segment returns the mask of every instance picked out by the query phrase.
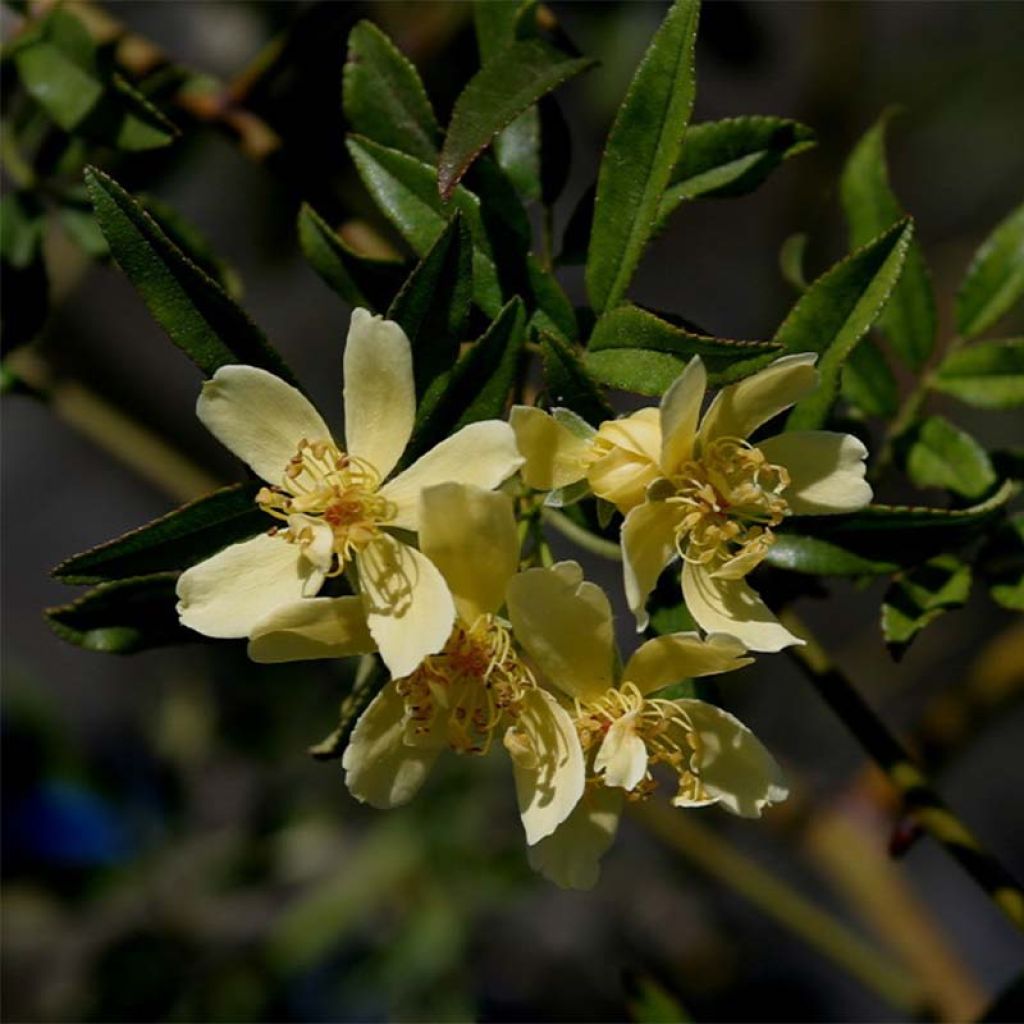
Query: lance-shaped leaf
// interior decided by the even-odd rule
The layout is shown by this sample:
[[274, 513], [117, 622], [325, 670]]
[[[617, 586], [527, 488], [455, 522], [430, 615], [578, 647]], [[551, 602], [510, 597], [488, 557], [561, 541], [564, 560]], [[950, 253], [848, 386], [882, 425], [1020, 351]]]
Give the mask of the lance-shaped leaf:
[[594, 310], [600, 313], [616, 304], [625, 292], [655, 227], [662, 196], [670, 181], [690, 115], [695, 93], [694, 49], [699, 6], [696, 0], [676, 0], [655, 36], [637, 70], [613, 124], [599, 170], [593, 223], [586, 267], [586, 283]]
[[854, 348], [879, 316], [900, 274], [913, 229], [910, 219], [897, 224], [869, 244], [851, 254], [812, 283], [792, 309], [776, 333], [775, 338], [788, 353], [818, 352], [819, 388], [794, 408], [787, 421], [787, 429], [815, 429], [823, 424], [838, 393], [842, 369]]
[[420, 404], [413, 436], [402, 459], [406, 465], [458, 429], [470, 423], [504, 416], [516, 375], [525, 337], [526, 316], [522, 301], [516, 296], [503, 308], [484, 334], [465, 352], [448, 374], [438, 378]]
[[844, 399], [863, 413], [870, 416], [891, 417], [897, 412], [899, 404], [899, 386], [883, 352], [871, 336], [862, 339], [852, 351], [842, 371], [841, 386]]
[[970, 499], [979, 498], [993, 487], [998, 478], [986, 451], [975, 439], [941, 416], [930, 416], [921, 424], [909, 448], [906, 461], [908, 475], [917, 486], [944, 488]]
[[358, 253], [346, 244], [342, 239], [312, 207], [304, 203], [300, 210], [297, 223], [299, 242], [306, 259], [324, 282], [350, 304], [383, 313], [394, 298], [409, 270], [402, 261], [371, 258]]
[[177, 346], [208, 376], [224, 365], [239, 363], [260, 367], [296, 384], [294, 377], [258, 327], [214, 280], [177, 248], [142, 206], [109, 176], [91, 166], [84, 172], [98, 222], [115, 260], [136, 287], [149, 310]]
[[853, 577], [890, 574], [902, 566], [898, 560], [870, 557], [819, 537], [807, 536], [795, 533], [780, 533], [769, 549], [764, 563], [776, 568], [810, 575], [845, 576]]
[[275, 525], [255, 503], [258, 484], [236, 484], [187, 504], [123, 536], [66, 560], [53, 570], [53, 575], [65, 583], [99, 583], [175, 570], [181, 571], [214, 554], [226, 546], [249, 538]]
[[90, 650], [107, 653], [127, 654], [151, 648], [200, 640], [199, 635], [181, 625], [176, 612], [176, 573], [163, 573], [102, 584], [70, 604], [47, 609], [44, 617], [56, 634], [66, 641]]
[[64, 7], [58, 7], [34, 24], [15, 42], [12, 52], [19, 76], [28, 91], [62, 129], [68, 132], [127, 151], [147, 150], [169, 145], [178, 134], [177, 128], [155, 107], [116, 72], [107, 72], [102, 66], [96, 46], [84, 25]]
[[348, 54], [343, 73], [343, 106], [346, 117], [354, 131], [385, 146], [396, 149], [429, 163], [436, 161], [440, 130], [428, 97], [416, 69], [381, 30], [369, 21], [361, 21], [351, 30], [348, 41]]
[[597, 383], [582, 363], [575, 347], [549, 335], [543, 335], [540, 342], [548, 405], [567, 408], [578, 414], [589, 423], [595, 426], [606, 420], [615, 418], [615, 414], [602, 393]]
[[895, 579], [887, 591], [882, 604], [881, 623], [884, 638], [892, 656], [898, 660], [918, 633], [948, 610], [965, 605], [970, 593], [972, 577], [971, 568], [949, 554], [935, 558]]
[[417, 395], [422, 396], [435, 379], [450, 368], [457, 359], [472, 295], [472, 239], [464, 218], [457, 213], [407, 280], [388, 311], [388, 318], [401, 324], [411, 343]]
[[[890, 186], [885, 151], [885, 129], [890, 113], [886, 112], [862, 138], [849, 157], [841, 179], [841, 197], [849, 229], [851, 247], [862, 246], [906, 216]], [[934, 347], [937, 326], [935, 303], [930, 275], [918, 243], [912, 238], [908, 244], [903, 271], [879, 320], [879, 324], [895, 350], [912, 368], [919, 369], [926, 362]]]
[[756, 189], [785, 160], [816, 146], [813, 130], [795, 120], [766, 116], [746, 116], [692, 125], [687, 129], [680, 154], [659, 207], [658, 220], [660, 225], [684, 201], [700, 198], [721, 198], [742, 196]]
[[990, 328], [1024, 296], [1024, 203], [1000, 223], [977, 251], [956, 297], [955, 314], [957, 329], [963, 338], [973, 338]]
[[554, 333], [568, 342], [577, 339], [578, 331], [575, 310], [570, 300], [554, 275], [542, 267], [530, 253], [527, 258], [528, 289], [530, 304], [536, 309], [530, 321], [531, 327], [542, 333]]
[[630, 304], [624, 304], [600, 316], [591, 336], [584, 359], [586, 367], [597, 380], [609, 386], [646, 395], [660, 396], [680, 374], [692, 357], [702, 356], [712, 384], [720, 384], [754, 372], [781, 354], [781, 346], [774, 342], [736, 341], [699, 335], [668, 322], [648, 311]]
[[956, 397], [974, 406], [997, 409], [1010, 408], [1024, 404], [1024, 337], [976, 343], [966, 348], [957, 349], [948, 354], [929, 381], [931, 387]]
[[566, 81], [594, 64], [594, 60], [568, 55], [540, 38], [515, 41], [501, 50], [472, 78], [456, 101], [439, 160], [438, 189], [443, 198], [448, 199], [470, 165], [491, 143], [497, 134], [542, 97]]

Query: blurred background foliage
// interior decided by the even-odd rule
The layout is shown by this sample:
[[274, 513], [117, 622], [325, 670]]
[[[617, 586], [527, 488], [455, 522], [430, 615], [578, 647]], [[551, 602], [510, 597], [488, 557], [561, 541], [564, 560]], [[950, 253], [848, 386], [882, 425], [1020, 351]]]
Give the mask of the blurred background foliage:
[[[3, 443], [3, 1010], [6, 1020], [702, 1020], [972, 1019], [1013, 983], [1021, 964], [1019, 938], [942, 853], [903, 824], [879, 776], [785, 658], [765, 659], [722, 684], [723, 695], [787, 767], [795, 796], [759, 827], [708, 813], [628, 824], [593, 894], [560, 893], [530, 873], [503, 763], [446, 759], [414, 806], [385, 816], [354, 804], [336, 767], [303, 752], [332, 730], [352, 670], [343, 664], [254, 666], [232, 645], [196, 645], [113, 661], [60, 643], [39, 613], [68, 596], [47, 574], [58, 560], [158, 515], [237, 472], [191, 414], [199, 378], [167, 343], [124, 277], [109, 267], [80, 182], [85, 161], [113, 170], [182, 246], [244, 302], [326, 410], [335, 408], [347, 310], [301, 258], [294, 230], [299, 203], [308, 202], [352, 241], [385, 254], [405, 252], [375, 212], [345, 150], [340, 76], [349, 29], [364, 16], [379, 24], [420, 69], [442, 124], [478, 61], [469, 5], [458, 3], [211, 2], [174, 4], [128, 0], [114, 5], [66, 4], [85, 38], [68, 29], [86, 79], [108, 88], [111, 108], [57, 125], [16, 46], [47, 6], [12, 3], [3, 11], [4, 352], [36, 337], [6, 368]], [[953, 292], [975, 247], [1020, 198], [1024, 159], [1019, 137], [1024, 7], [1018, 4], [718, 3], [702, 12], [695, 121], [759, 112], [797, 118], [817, 131], [819, 146], [784, 165], [758, 192], [737, 202], [690, 204], [653, 244], [633, 288], [637, 302], [677, 310], [723, 337], [765, 337], [793, 301], [776, 256], [793, 232], [807, 232], [810, 277], [847, 251], [837, 183], [850, 148], [890, 103], [903, 107], [888, 129], [891, 179], [928, 257], [947, 334]], [[868, 697], [923, 756], [947, 797], [1012, 870], [1024, 874], [1024, 806], [1019, 798], [1024, 632], [1011, 615], [978, 598], [922, 636], [895, 667], [877, 629], [878, 588], [836, 583], [829, 602], [801, 601], [800, 610]], [[559, 92], [574, 155], [554, 217], [560, 231], [590, 181], [612, 116], [665, 7], [655, 3], [553, 3], [552, 9], [571, 39], [602, 65]], [[937, 398], [987, 448], [1019, 446], [1021, 420]], [[562, 279], [574, 301], [583, 301], [582, 267], [567, 267]], [[1012, 991], [991, 1019], [1015, 1019]], [[614, 587], [614, 568], [588, 567]]]

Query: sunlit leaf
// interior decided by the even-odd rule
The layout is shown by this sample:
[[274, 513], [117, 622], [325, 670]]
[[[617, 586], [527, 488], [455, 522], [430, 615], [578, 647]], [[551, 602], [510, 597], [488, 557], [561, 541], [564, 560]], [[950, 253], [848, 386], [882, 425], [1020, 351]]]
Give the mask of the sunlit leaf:
[[896, 578], [887, 591], [883, 600], [881, 622], [884, 639], [894, 658], [900, 658], [916, 635], [928, 625], [950, 609], [963, 606], [970, 594], [972, 578], [971, 568], [952, 556], [944, 554]]
[[1003, 340], [980, 342], [965, 348], [956, 349], [947, 355], [930, 379], [930, 386], [977, 407], [998, 409], [1009, 408], [1024, 404], [1024, 338], [1013, 338]]
[[956, 297], [955, 313], [957, 329], [963, 338], [973, 338], [992, 326], [1024, 296], [1024, 203], [997, 226], [976, 253]]
[[899, 569], [901, 563], [896, 560], [869, 557], [822, 538], [791, 533], [783, 533], [778, 536], [768, 551], [765, 563], [776, 568], [812, 575], [845, 576], [886, 575]]
[[920, 487], [934, 487], [947, 489], [968, 498], [977, 498], [983, 495], [996, 483], [997, 477], [987, 452], [974, 438], [941, 416], [930, 416], [920, 425], [910, 445], [906, 461], [908, 476]]

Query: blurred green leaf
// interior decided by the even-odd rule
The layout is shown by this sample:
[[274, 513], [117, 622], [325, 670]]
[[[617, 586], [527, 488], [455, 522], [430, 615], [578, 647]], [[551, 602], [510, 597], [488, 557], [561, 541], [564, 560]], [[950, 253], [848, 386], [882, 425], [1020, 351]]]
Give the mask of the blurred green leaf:
[[682, 202], [692, 199], [738, 197], [752, 192], [785, 160], [816, 146], [813, 130], [797, 121], [772, 116], [746, 116], [692, 125], [686, 131], [679, 157], [674, 166], [668, 186], [660, 202], [658, 220], [661, 225]]
[[891, 417], [897, 412], [899, 405], [899, 386], [883, 352], [871, 336], [862, 339], [851, 352], [841, 372], [841, 388], [844, 399], [863, 413], [870, 416]]
[[993, 600], [1001, 606], [1014, 611], [1024, 611], [1024, 513], [1010, 518], [999, 527], [988, 540], [979, 557], [980, 570], [984, 574], [989, 585], [989, 593]]
[[697, 335], [662, 319], [648, 311], [627, 303], [605, 313], [597, 321], [584, 356], [584, 363], [594, 378], [609, 386], [646, 395], [660, 396], [677, 377], [692, 357], [699, 355], [704, 361], [712, 383], [718, 384], [755, 371], [781, 354], [781, 345], [769, 342], [728, 340]]
[[342, 239], [312, 207], [304, 203], [299, 212], [297, 224], [300, 246], [306, 259], [324, 282], [352, 306], [366, 308], [378, 313], [386, 310], [406, 276], [407, 268], [401, 261], [371, 258], [358, 253], [347, 245]]
[[388, 311], [388, 318], [397, 321], [404, 329], [411, 343], [417, 395], [422, 396], [433, 381], [451, 368], [457, 359], [472, 295], [472, 239], [464, 218], [457, 212], [428, 252], [403, 285]]
[[438, 189], [443, 198], [448, 199], [470, 165], [503, 129], [544, 95], [594, 64], [594, 60], [569, 56], [540, 38], [515, 41], [501, 50], [472, 78], [456, 101], [439, 160]]
[[694, 0], [676, 0], [654, 37], [635, 74], [609, 135], [599, 171], [593, 224], [586, 267], [587, 288], [595, 311], [600, 313], [617, 304], [625, 292], [655, 228], [659, 207], [680, 152], [695, 94], [694, 46], [700, 5]]
[[199, 640], [199, 635], [181, 625], [176, 610], [175, 573], [162, 573], [101, 584], [70, 604], [48, 609], [45, 613], [46, 621], [58, 636], [68, 642], [96, 652], [127, 654], [151, 648]]
[[346, 117], [354, 131], [384, 146], [395, 149], [431, 164], [436, 160], [440, 129], [428, 97], [416, 69], [378, 27], [364, 19], [353, 28], [348, 38], [348, 54], [343, 73], [343, 106]]
[[820, 383], [816, 391], [796, 405], [788, 417], [787, 429], [814, 429], [823, 425], [838, 393], [842, 369], [857, 344], [878, 317], [899, 277], [913, 229], [912, 221], [906, 220], [895, 225], [871, 243], [849, 255], [812, 283], [794, 306], [776, 333], [774, 340], [781, 343], [786, 353], [817, 352]]
[[808, 237], [806, 233], [794, 233], [785, 239], [779, 251], [779, 265], [781, 274], [784, 280], [800, 293], [808, 288], [804, 266]]
[[98, 221], [115, 260], [135, 286], [149, 310], [179, 348], [207, 375], [211, 375], [221, 366], [240, 363], [261, 367], [294, 384], [296, 380], [257, 326], [227, 293], [169, 239], [157, 223], [130, 194], [103, 172], [90, 166], [84, 173]]
[[[885, 129], [892, 111], [883, 114], [855, 147], [846, 164], [841, 180], [841, 197], [849, 229], [851, 248], [861, 247], [906, 216], [890, 186], [885, 151]], [[917, 241], [911, 238], [907, 246], [903, 271], [879, 320], [879, 324], [899, 356], [915, 369], [920, 369], [930, 356], [935, 344], [937, 325], [935, 301], [929, 272]]]
[[259, 484], [236, 484], [194, 501], [116, 539], [68, 559], [53, 569], [53, 575], [67, 584], [99, 583], [175, 570], [184, 570], [229, 545], [249, 538], [269, 528], [273, 524], [254, 502]]
[[548, 405], [567, 408], [578, 414], [589, 423], [595, 426], [606, 420], [615, 418], [615, 413], [606, 400], [594, 379], [582, 363], [575, 347], [568, 344], [551, 335], [543, 335], [540, 341]]
[[977, 336], [993, 325], [1019, 301], [1024, 293], [1024, 203], [997, 226], [975, 254], [956, 297], [955, 314], [957, 329], [962, 337], [968, 339]]
[[[631, 986], [633, 990], [628, 1002], [630, 1020], [636, 1024], [686, 1024], [694, 1019], [671, 993], [649, 975], [644, 974], [634, 978]], [[673, 694], [662, 699], [673, 699], [691, 695], [687, 693]]]
[[0, 201], [0, 255], [5, 265], [15, 269], [25, 269], [40, 257], [46, 226], [46, 208], [33, 192], [26, 190], [8, 191]]
[[952, 556], [944, 555], [931, 560], [895, 579], [885, 594], [881, 612], [881, 622], [884, 639], [893, 657], [899, 659], [915, 636], [929, 624], [950, 609], [963, 606], [969, 596], [972, 579], [971, 568]]
[[945, 488], [970, 499], [980, 498], [997, 482], [997, 476], [986, 451], [974, 438], [941, 416], [930, 416], [917, 429], [909, 448], [906, 461], [908, 475], [917, 486]]
[[42, 244], [46, 227], [46, 209], [37, 197], [29, 191], [9, 191], [0, 201], [0, 263], [3, 275], [3, 301], [0, 305], [0, 320], [4, 353], [29, 342], [39, 333], [47, 317], [49, 306], [49, 282]]
[[74, 202], [63, 203], [58, 210], [58, 217], [69, 238], [87, 255], [93, 259], [102, 260], [109, 257], [109, 248], [90, 205], [87, 200], [84, 206]]
[[1009, 408], [1024, 404], [1024, 337], [975, 343], [968, 347], [954, 350], [947, 355], [930, 379], [930, 386], [977, 407], [998, 409]]

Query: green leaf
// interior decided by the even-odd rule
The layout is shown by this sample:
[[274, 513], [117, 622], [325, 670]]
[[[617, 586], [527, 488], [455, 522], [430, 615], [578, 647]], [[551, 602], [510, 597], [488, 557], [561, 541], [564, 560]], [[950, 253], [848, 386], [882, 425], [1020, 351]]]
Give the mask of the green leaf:
[[963, 606], [969, 597], [972, 579], [971, 568], [952, 556], [944, 555], [936, 558], [895, 579], [883, 598], [881, 622], [883, 635], [893, 657], [899, 659], [915, 636], [930, 623], [950, 609]]
[[692, 125], [687, 129], [680, 154], [672, 171], [669, 184], [660, 202], [658, 220], [661, 224], [684, 201], [700, 198], [738, 197], [750, 193], [765, 181], [774, 169], [787, 159], [814, 147], [816, 142], [813, 130], [797, 121], [771, 116], [746, 116]]
[[777, 536], [775, 541], [768, 550], [765, 563], [779, 569], [811, 575], [844, 576], [852, 577], [889, 574], [901, 568], [899, 561], [868, 557], [821, 538], [791, 533], [782, 533]]
[[507, 304], [476, 343], [466, 351], [448, 374], [437, 379], [420, 406], [412, 439], [403, 457], [403, 464], [408, 464], [458, 429], [473, 422], [503, 417], [516, 376], [525, 337], [526, 316], [522, 301], [516, 296]]
[[776, 333], [775, 338], [787, 353], [817, 352], [820, 384], [815, 392], [796, 405], [787, 420], [787, 429], [815, 429], [823, 424], [838, 393], [842, 369], [857, 344], [878, 317], [899, 277], [913, 229], [912, 221], [906, 220], [895, 225], [874, 241], [851, 254], [816, 280], [798, 300]]
[[977, 336], [992, 326], [1019, 301], [1024, 293], [1024, 203], [1000, 223], [977, 251], [956, 296], [955, 313], [956, 324], [960, 335], [967, 339]]
[[306, 259], [325, 283], [351, 305], [379, 312], [386, 310], [406, 276], [407, 268], [401, 261], [377, 259], [361, 255], [347, 245], [343, 240], [312, 207], [304, 203], [299, 212], [297, 224], [300, 246]]
[[449, 204], [443, 204], [437, 192], [436, 169], [394, 149], [385, 148], [368, 139], [350, 136], [347, 145], [362, 179], [384, 213], [415, 251], [422, 256], [430, 249], [456, 211], [463, 212], [474, 242], [473, 270], [475, 302], [489, 315], [495, 316], [502, 307], [502, 292], [493, 251], [482, 220], [479, 199], [462, 186], [457, 187]]
[[107, 74], [102, 67], [96, 45], [81, 22], [64, 8], [58, 7], [28, 29], [11, 50], [19, 75], [26, 89], [63, 130], [127, 151], [146, 150], [169, 145], [178, 134], [177, 128], [117, 72]]
[[172, 572], [101, 584], [70, 604], [48, 609], [45, 613], [46, 621], [58, 636], [68, 642], [96, 652], [127, 654], [151, 648], [200, 640], [199, 635], [181, 625], [177, 617], [175, 587], [177, 575]]
[[42, 245], [46, 224], [46, 209], [35, 195], [27, 191], [10, 191], [0, 201], [0, 262], [3, 274], [3, 301], [0, 305], [3, 348], [6, 352], [31, 341], [40, 331], [47, 317], [49, 305], [49, 282]]
[[46, 225], [46, 208], [32, 192], [25, 190], [7, 192], [0, 201], [0, 257], [6, 266], [16, 269], [25, 269], [40, 258]]
[[541, 333], [553, 333], [567, 341], [575, 341], [578, 335], [578, 328], [574, 307], [554, 275], [543, 269], [531, 253], [527, 258], [527, 268], [531, 305], [535, 307], [535, 311], [530, 321], [530, 327]]
[[550, 91], [594, 64], [592, 59], [569, 56], [540, 38], [513, 42], [493, 56], [470, 81], [456, 101], [439, 160], [438, 190], [446, 201], [473, 161], [487, 148], [498, 133]]
[[384, 146], [395, 149], [428, 163], [436, 161], [440, 129], [429, 100], [416, 69], [381, 30], [369, 21], [361, 21], [351, 31], [348, 41], [348, 54], [343, 73], [343, 106], [346, 117], [354, 131]]
[[1000, 606], [1016, 611], [1024, 611], [1024, 514], [1007, 519], [992, 535], [979, 557], [980, 569], [988, 581], [990, 597]]
[[65, 583], [99, 583], [175, 570], [183, 570], [212, 555], [230, 544], [247, 539], [267, 529], [273, 524], [254, 502], [259, 484], [236, 484], [189, 503], [123, 536], [66, 560], [53, 570], [53, 575]]
[[791, 285], [797, 292], [805, 292], [808, 286], [804, 266], [808, 237], [807, 233], [794, 233], [785, 239], [779, 251], [779, 263], [780, 271], [784, 281]]
[[222, 366], [240, 363], [261, 367], [294, 384], [296, 380], [257, 326], [217, 283], [179, 249], [137, 201], [108, 175], [90, 166], [84, 173], [96, 216], [115, 260], [137, 289], [151, 313], [173, 341], [208, 376]]
[[604, 397], [593, 378], [580, 360], [575, 348], [551, 335], [543, 335], [540, 342], [548, 405], [567, 408], [578, 414], [590, 424], [595, 425], [615, 417], [615, 413]]
[[594, 217], [586, 270], [587, 289], [596, 313], [616, 305], [625, 292], [655, 227], [662, 197], [670, 181], [690, 115], [695, 93], [694, 49], [699, 6], [696, 0], [676, 0], [655, 36], [637, 70], [613, 124], [599, 170]]
[[932, 388], [954, 396], [974, 406], [996, 409], [1010, 408], [1024, 404], [1024, 337], [978, 343], [966, 348], [956, 349], [948, 354], [929, 381]]
[[986, 493], [998, 480], [986, 450], [974, 439], [942, 416], [931, 416], [920, 425], [910, 446], [906, 460], [908, 475], [917, 486], [945, 488], [968, 498], [975, 499]]
[[899, 386], [883, 352], [871, 336], [862, 339], [853, 350], [842, 370], [841, 386], [844, 399], [863, 413], [870, 416], [891, 417], [897, 412], [899, 405]]
[[432, 382], [456, 362], [469, 310], [473, 286], [472, 271], [472, 240], [464, 218], [457, 213], [402, 287], [388, 311], [388, 318], [397, 321], [404, 329], [411, 343], [417, 395], [422, 396]]
[[661, 396], [693, 356], [700, 355], [704, 361], [712, 384], [720, 384], [755, 371], [782, 353], [777, 343], [718, 339], [693, 333], [666, 321], [648, 311], [627, 303], [605, 313], [597, 321], [584, 357], [585, 366], [597, 380], [609, 386], [646, 395]]
[[[850, 234], [851, 247], [863, 246], [894, 224], [904, 218], [905, 214], [889, 184], [884, 142], [885, 127], [892, 112], [886, 112], [857, 144], [847, 162], [841, 180], [841, 196]], [[899, 356], [915, 369], [920, 369], [931, 354], [936, 340], [937, 320], [933, 289], [928, 269], [916, 239], [908, 243], [903, 271], [879, 320], [879, 324]]]

